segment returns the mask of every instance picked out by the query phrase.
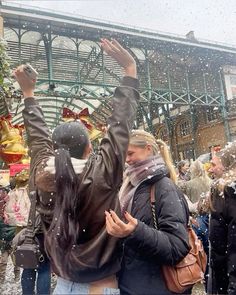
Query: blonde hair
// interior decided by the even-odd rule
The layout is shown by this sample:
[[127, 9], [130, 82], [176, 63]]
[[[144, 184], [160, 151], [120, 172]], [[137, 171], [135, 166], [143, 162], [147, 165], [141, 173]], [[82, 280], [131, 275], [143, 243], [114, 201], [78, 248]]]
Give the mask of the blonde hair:
[[133, 130], [130, 134], [130, 139], [129, 144], [132, 145], [136, 146], [143, 147], [143, 148], [148, 144], [152, 147], [153, 155], [157, 155], [160, 154], [164, 161], [169, 171], [171, 180], [175, 183], [177, 182], [177, 177], [168, 145], [163, 141], [160, 139], [156, 140], [154, 136], [150, 133], [143, 130], [137, 129], [139, 130]]
[[204, 167], [204, 166], [201, 161], [197, 160], [196, 160], [190, 165], [190, 169], [191, 179], [198, 177], [207, 178], [208, 178], [206, 171]]

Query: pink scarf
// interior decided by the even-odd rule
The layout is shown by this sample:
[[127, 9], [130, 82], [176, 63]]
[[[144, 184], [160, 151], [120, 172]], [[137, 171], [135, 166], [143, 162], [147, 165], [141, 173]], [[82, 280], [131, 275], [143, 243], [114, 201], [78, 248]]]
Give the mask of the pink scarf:
[[131, 211], [131, 208], [134, 194], [136, 190], [140, 183], [144, 181], [146, 179], [151, 179], [156, 173], [156, 171], [164, 167], [165, 165], [163, 160], [161, 156], [160, 155], [157, 155], [150, 157], [147, 159], [142, 161], [138, 161], [138, 162], [132, 165], [128, 166], [124, 174], [124, 180], [119, 193], [119, 197], [122, 215], [123, 215], [125, 211]]

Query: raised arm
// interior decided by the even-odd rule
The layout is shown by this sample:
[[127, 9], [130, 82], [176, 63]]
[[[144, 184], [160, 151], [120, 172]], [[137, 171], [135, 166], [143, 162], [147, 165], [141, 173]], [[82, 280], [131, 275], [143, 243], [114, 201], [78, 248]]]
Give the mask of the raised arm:
[[129, 77], [136, 78], [137, 77], [136, 64], [136, 63], [134, 59], [129, 52], [122, 47], [116, 40], [112, 39], [112, 41], [110, 41], [106, 39], [101, 39], [101, 45], [104, 51], [115, 60], [119, 63], [119, 64], [124, 70], [124, 75]]
[[15, 77], [19, 84], [23, 93], [25, 106], [23, 113], [24, 122], [26, 130], [29, 149], [29, 153], [31, 158], [31, 163], [30, 165], [31, 169], [31, 173], [30, 190], [34, 188], [35, 183], [35, 175], [37, 167], [41, 163], [49, 157], [54, 154], [52, 145], [51, 136], [43, 115], [41, 108], [37, 102], [34, 97], [35, 81], [30, 80], [28, 76], [24, 73], [24, 65], [20, 65], [14, 72]]
[[128, 146], [130, 129], [132, 128], [134, 122], [139, 94], [137, 90], [139, 84], [136, 78], [136, 64], [133, 58], [128, 51], [123, 48], [116, 40], [109, 41], [102, 38], [102, 47], [106, 53], [119, 63], [119, 65], [123, 68], [125, 76], [123, 79], [121, 86], [116, 88], [113, 98], [111, 102], [113, 111], [111, 116], [108, 120], [108, 130], [106, 135], [101, 142], [97, 158], [95, 169], [99, 171], [100, 177], [96, 178], [98, 182], [102, 183], [104, 178], [107, 184], [108, 183], [110, 188], [117, 189], [121, 184], [126, 155]]
[[[140, 94], [137, 92], [138, 82], [136, 79], [136, 64], [132, 56], [115, 40], [110, 41], [106, 39], [101, 39], [101, 45], [104, 51], [110, 56], [117, 61], [124, 70], [125, 76], [123, 80], [122, 85], [115, 90], [114, 97], [112, 102], [113, 112], [108, 121], [109, 126], [107, 134], [101, 143], [99, 152], [96, 161], [95, 169], [102, 177], [102, 179], [98, 177], [98, 182], [102, 182], [104, 178], [113, 186], [119, 186], [121, 182], [126, 153], [128, 144], [129, 132], [133, 124], [137, 106], [137, 100]], [[24, 73], [23, 66], [19, 66], [14, 73], [16, 78], [20, 85], [25, 99], [25, 107], [23, 114], [28, 137], [31, 159], [31, 166], [34, 171], [36, 167], [54, 153], [49, 131], [45, 122], [42, 111], [38, 104], [33, 97], [34, 93], [35, 83], [29, 79], [27, 75]]]

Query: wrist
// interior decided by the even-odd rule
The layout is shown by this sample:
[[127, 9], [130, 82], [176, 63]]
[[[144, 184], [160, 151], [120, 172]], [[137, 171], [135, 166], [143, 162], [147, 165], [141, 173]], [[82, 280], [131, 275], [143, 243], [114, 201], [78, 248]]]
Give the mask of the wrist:
[[137, 78], [137, 73], [136, 66], [135, 64], [130, 66], [129, 65], [126, 69], [125, 67], [125, 76], [128, 76], [133, 78]]
[[34, 95], [34, 91], [33, 90], [29, 90], [27, 91], [23, 91], [23, 97], [25, 98], [29, 97], [33, 97]]

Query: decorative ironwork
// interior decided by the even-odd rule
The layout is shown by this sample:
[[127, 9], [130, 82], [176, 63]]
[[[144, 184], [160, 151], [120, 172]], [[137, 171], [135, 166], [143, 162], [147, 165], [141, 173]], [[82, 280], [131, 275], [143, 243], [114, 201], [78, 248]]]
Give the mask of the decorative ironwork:
[[[63, 107], [72, 106], [76, 112], [87, 106], [95, 123], [104, 123], [106, 116], [111, 113], [110, 99], [115, 87], [119, 85], [122, 75], [122, 71], [119, 65], [103, 53], [99, 43], [100, 37], [114, 37], [126, 45], [137, 61], [140, 84], [141, 99], [136, 122], [137, 126], [141, 125], [153, 132], [154, 121], [159, 117], [159, 123], [165, 123], [170, 137], [173, 131], [172, 109], [186, 105], [192, 114], [192, 125], [197, 122], [193, 108], [198, 106], [210, 108], [215, 106], [222, 110], [222, 115], [228, 139], [230, 136], [227, 123], [226, 100], [223, 85], [223, 78], [219, 74], [226, 63], [235, 64], [236, 49], [231, 47], [177, 37], [169, 36], [149, 31], [144, 31], [88, 20], [48, 13], [42, 11], [35, 16], [35, 11], [20, 7], [10, 7], [2, 5], [2, 13], [5, 23], [5, 38], [8, 42], [9, 49], [8, 53], [12, 59], [12, 67], [22, 63], [28, 62], [38, 69], [40, 74], [37, 85], [36, 94], [46, 98], [39, 98], [39, 102], [42, 106], [47, 120], [52, 129], [60, 122], [60, 114]], [[16, 102], [11, 112], [16, 113], [15, 121], [21, 123], [20, 113], [23, 106]]]

